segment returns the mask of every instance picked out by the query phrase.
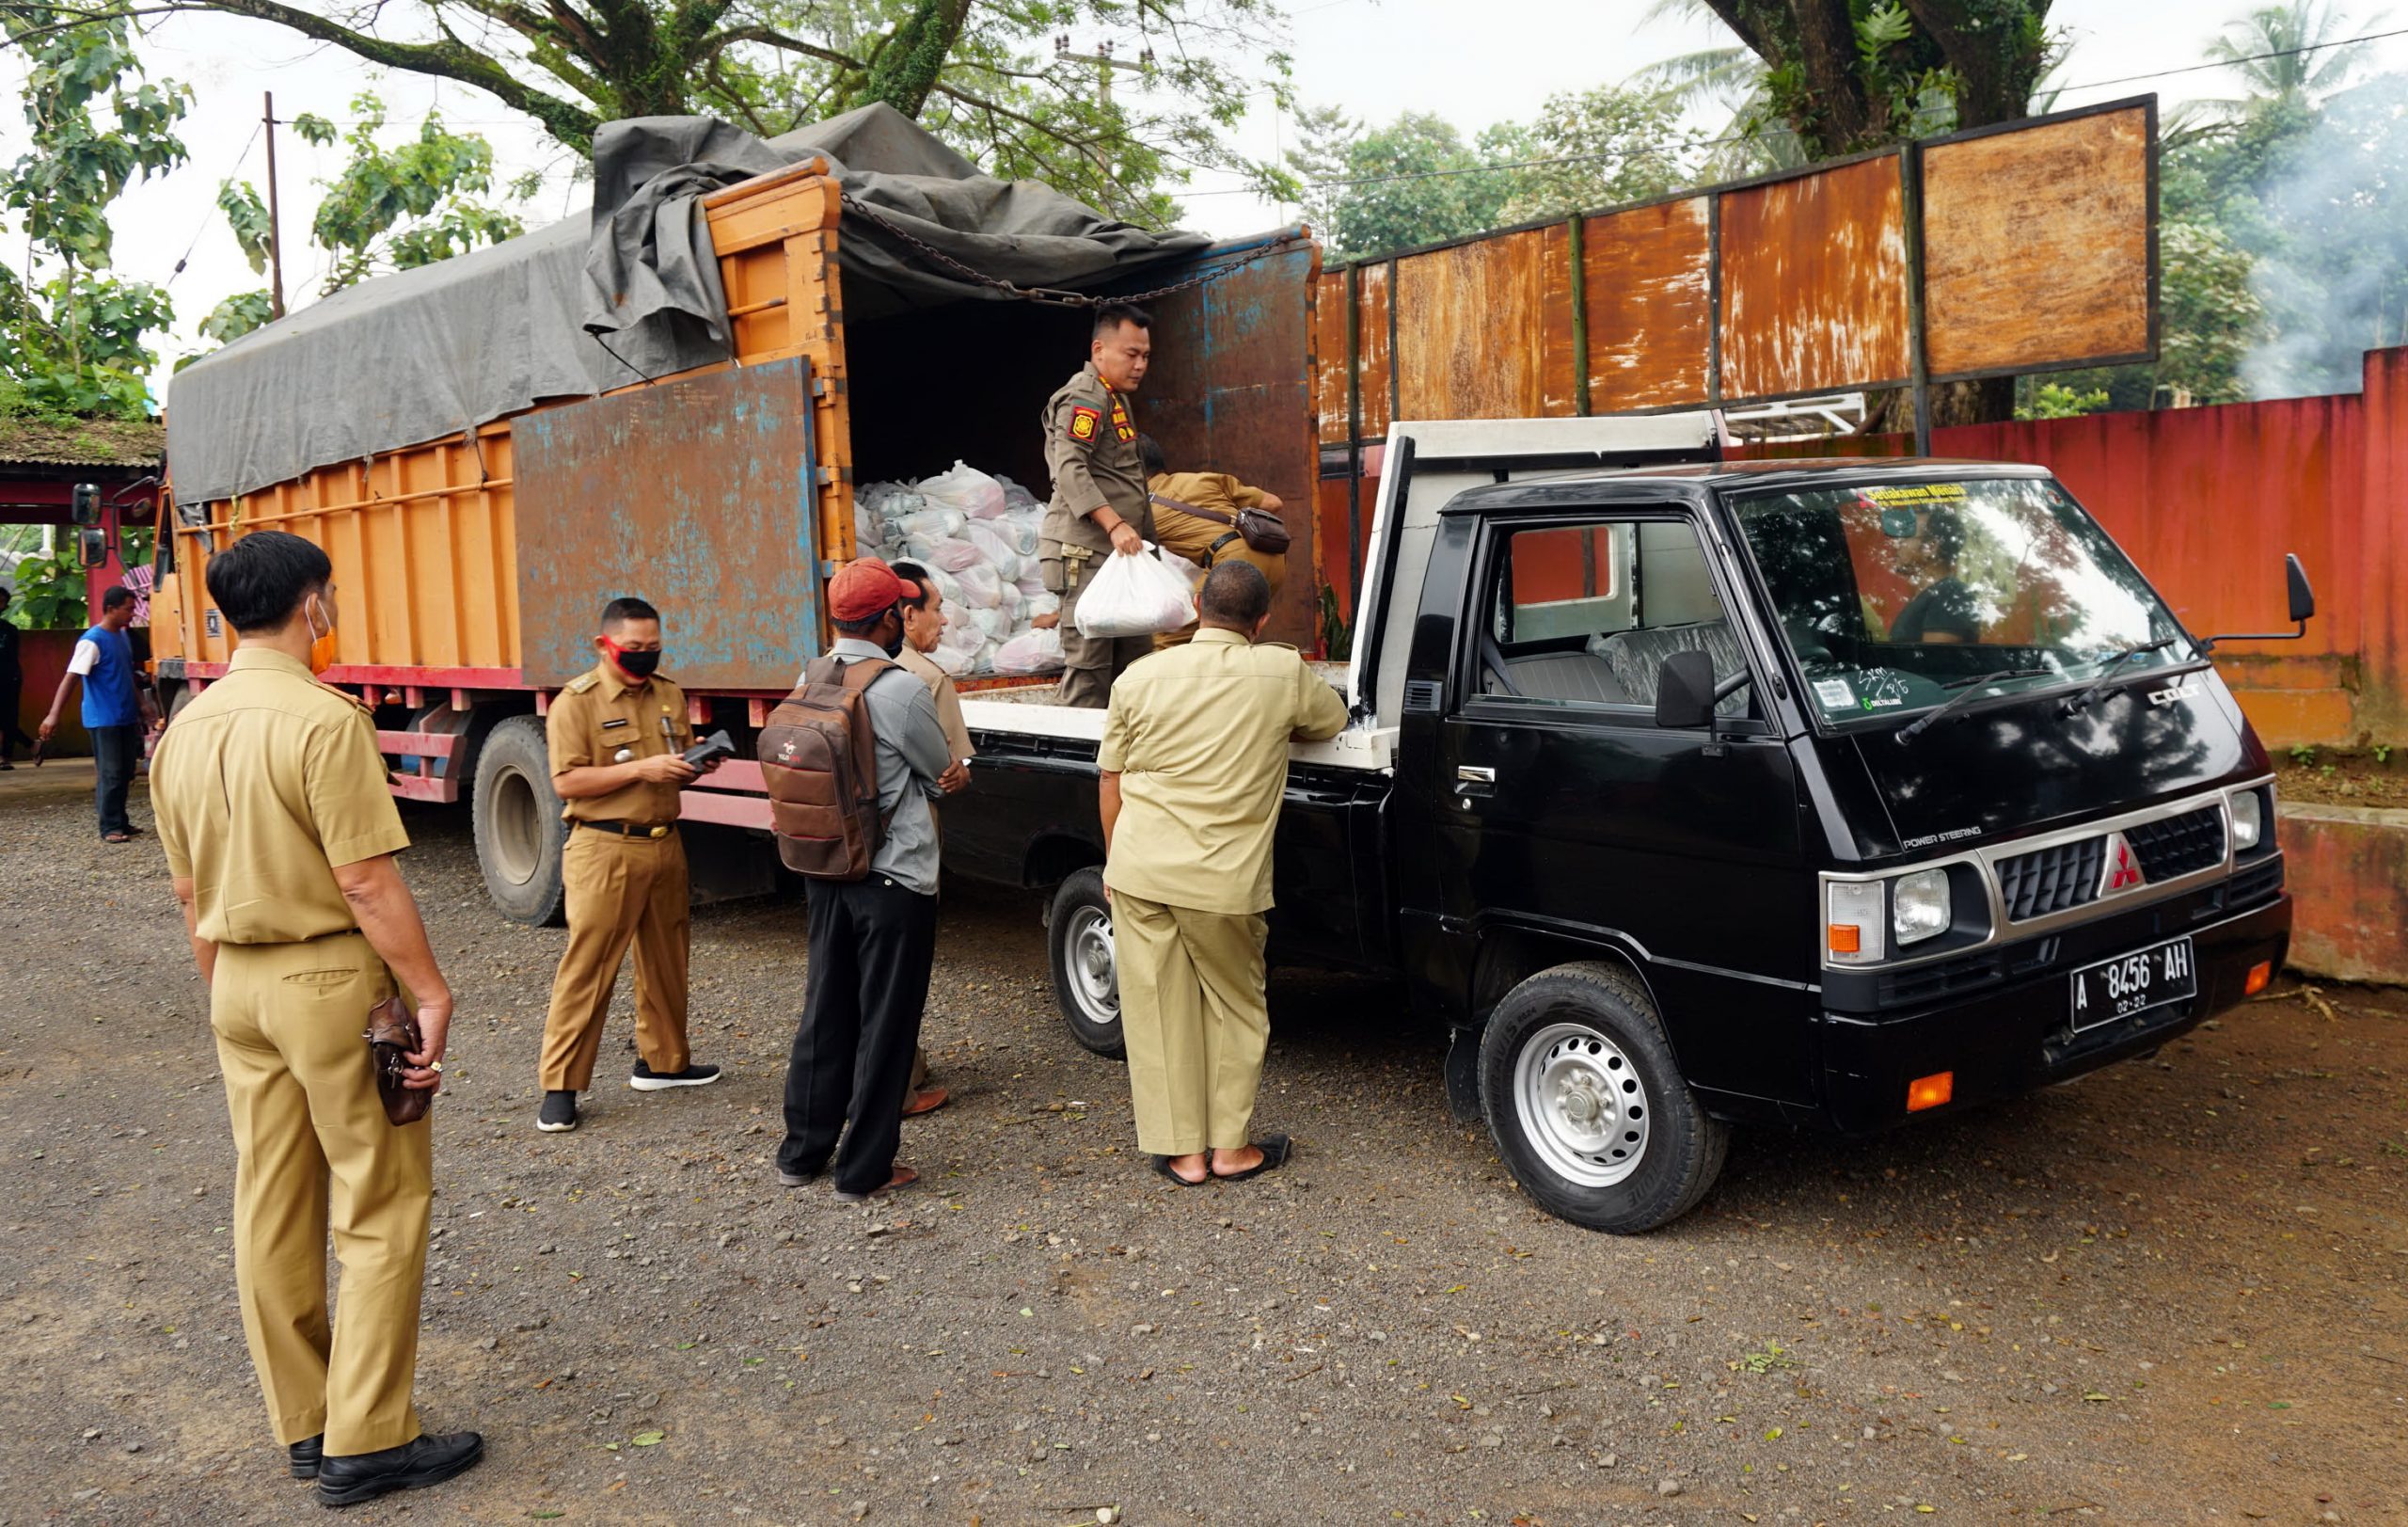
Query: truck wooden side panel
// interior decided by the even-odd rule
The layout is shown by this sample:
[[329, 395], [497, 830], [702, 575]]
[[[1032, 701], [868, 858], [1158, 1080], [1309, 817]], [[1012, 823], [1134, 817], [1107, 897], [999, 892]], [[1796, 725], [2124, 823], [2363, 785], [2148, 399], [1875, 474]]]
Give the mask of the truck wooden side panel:
[[[523, 657], [515, 482], [507, 418], [461, 434], [315, 470], [229, 501], [175, 506], [173, 567], [153, 599], [154, 656], [220, 665], [230, 654], [232, 639], [200, 593], [208, 551], [236, 535], [266, 527], [294, 532], [323, 546], [333, 562], [341, 620], [331, 682], [518, 686]], [[852, 554], [850, 450], [835, 241], [838, 188], [816, 161], [717, 192], [704, 200], [736, 328], [739, 367], [805, 356], [812, 372], [820, 545], [827, 556], [840, 560]]]

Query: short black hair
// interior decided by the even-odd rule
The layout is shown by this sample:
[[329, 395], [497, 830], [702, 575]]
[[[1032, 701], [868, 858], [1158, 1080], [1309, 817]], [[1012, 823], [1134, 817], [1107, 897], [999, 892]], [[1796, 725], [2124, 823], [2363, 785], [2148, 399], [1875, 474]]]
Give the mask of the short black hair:
[[101, 607], [104, 612], [134, 604], [135, 596], [131, 590], [122, 585], [113, 585], [104, 591]]
[[1150, 435], [1140, 433], [1137, 437], [1143, 469], [1149, 476], [1165, 473], [1167, 469], [1166, 457], [1160, 445]]
[[935, 592], [931, 576], [927, 568], [916, 563], [909, 561], [898, 561], [890, 565], [892, 570], [898, 579], [918, 588], [919, 592], [916, 597], [908, 594], [899, 601], [905, 606], [916, 610], [926, 608], [930, 593]]
[[884, 621], [888, 614], [895, 611], [900, 606], [891, 605], [869, 616], [856, 620], [832, 619], [832, 623], [836, 630], [843, 635], [865, 639]]
[[264, 530], [239, 536], [230, 546], [209, 556], [205, 569], [205, 583], [221, 614], [239, 635], [278, 630], [291, 619], [309, 593], [323, 588], [332, 577], [331, 561], [321, 548], [298, 534]]
[[605, 630], [628, 622], [647, 620], [657, 622], [660, 619], [657, 610], [646, 600], [636, 596], [627, 596], [611, 598], [603, 608], [599, 625]]
[[1142, 330], [1150, 330], [1152, 317], [1143, 309], [1132, 304], [1108, 303], [1096, 310], [1091, 338], [1101, 339], [1121, 325], [1131, 325]]
[[1243, 560], [1230, 560], [1215, 565], [1206, 576], [1198, 598], [1199, 617], [1218, 626], [1230, 627], [1249, 631], [1269, 612], [1272, 596], [1269, 581], [1260, 570]]
[[0, 606], [5, 606], [12, 600], [12, 591], [5, 586], [0, 586]]
[[1963, 549], [1965, 535], [1962, 520], [1955, 509], [1934, 508], [1927, 512], [1921, 535], [1949, 565], [1954, 566], [1957, 562]]

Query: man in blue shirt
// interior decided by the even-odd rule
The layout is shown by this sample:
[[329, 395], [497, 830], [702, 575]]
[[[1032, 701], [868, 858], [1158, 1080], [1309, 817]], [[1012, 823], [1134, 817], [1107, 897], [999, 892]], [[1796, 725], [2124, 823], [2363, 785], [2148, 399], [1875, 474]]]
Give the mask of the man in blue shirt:
[[80, 637], [47, 715], [39, 726], [39, 738], [45, 742], [53, 736], [73, 684], [83, 679], [82, 720], [92, 740], [96, 764], [96, 798], [100, 831], [103, 841], [115, 844], [129, 842], [135, 831], [126, 814], [127, 795], [138, 762], [143, 731], [158, 723], [155, 706], [135, 685], [132, 646], [125, 633], [136, 609], [134, 594], [122, 586], [111, 586], [103, 596], [101, 619]]

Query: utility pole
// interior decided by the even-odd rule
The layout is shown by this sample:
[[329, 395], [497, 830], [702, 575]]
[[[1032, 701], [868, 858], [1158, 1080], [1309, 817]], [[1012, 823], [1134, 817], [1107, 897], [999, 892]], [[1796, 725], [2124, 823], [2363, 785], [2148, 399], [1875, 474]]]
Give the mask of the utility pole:
[[[1099, 72], [1099, 97], [1101, 103], [1107, 107], [1111, 105], [1115, 67], [1121, 61], [1115, 58], [1113, 41], [1106, 40], [1099, 43], [1095, 54], [1080, 54], [1072, 52], [1069, 35], [1064, 32], [1055, 38], [1055, 56], [1063, 62], [1087, 63], [1097, 66]], [[1155, 58], [1149, 44], [1142, 52], [1137, 61], [1139, 70], [1150, 69]]]
[[271, 320], [285, 316], [285, 310], [280, 254], [280, 224], [275, 143], [275, 125], [272, 92], [263, 92], [263, 103], [268, 210], [270, 222], [269, 245]]

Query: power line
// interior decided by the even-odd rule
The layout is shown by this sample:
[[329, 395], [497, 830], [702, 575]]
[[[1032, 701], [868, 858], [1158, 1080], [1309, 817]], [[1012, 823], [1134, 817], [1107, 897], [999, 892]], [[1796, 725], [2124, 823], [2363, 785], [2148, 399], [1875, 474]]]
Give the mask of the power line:
[[2408, 28], [2399, 28], [2353, 38], [2315, 43], [2247, 56], [2085, 84], [2062, 87], [2067, 91], [2092, 89], [2193, 72], [2228, 68], [2242, 64], [2299, 56], [2325, 49], [2351, 46], [2408, 35]]
[[[182, 256], [175, 263], [163, 287], [171, 287], [176, 278], [183, 272], [199, 240], [215, 217], [216, 210], [214, 204], [212, 210], [204, 214], [201, 221]], [[221, 179], [221, 184], [230, 181], [246, 161], [252, 146], [257, 140], [264, 123], [254, 122], [251, 134], [230, 167], [229, 174]]]

